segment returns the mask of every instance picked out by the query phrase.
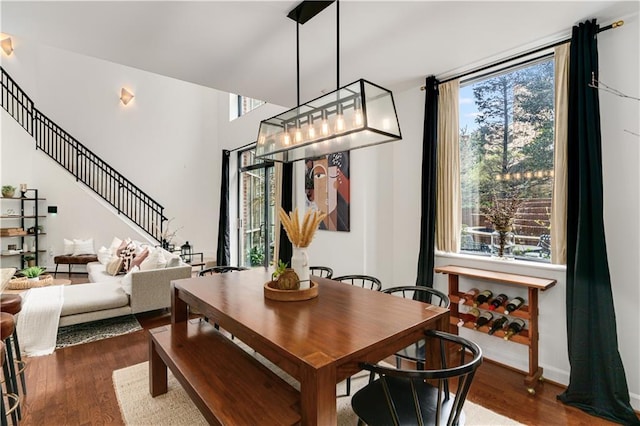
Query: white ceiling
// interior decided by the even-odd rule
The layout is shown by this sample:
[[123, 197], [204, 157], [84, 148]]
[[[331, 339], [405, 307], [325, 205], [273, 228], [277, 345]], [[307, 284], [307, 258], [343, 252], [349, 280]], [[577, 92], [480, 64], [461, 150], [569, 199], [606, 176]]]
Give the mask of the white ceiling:
[[[32, 2], [1, 0], [1, 32], [11, 35], [229, 92], [237, 93], [285, 106], [294, 106], [296, 102], [296, 24], [285, 15], [299, 3], [287, 1], [109, 1]], [[602, 26], [626, 16], [638, 14], [640, 2], [585, 1], [495, 2], [473, 1], [370, 1], [342, 0], [340, 4], [340, 80], [341, 86], [362, 77], [393, 90], [420, 85], [428, 75], [442, 76], [463, 68], [568, 36], [572, 25], [595, 17]], [[301, 101], [309, 100], [336, 88], [336, 6], [332, 5], [300, 28]]]

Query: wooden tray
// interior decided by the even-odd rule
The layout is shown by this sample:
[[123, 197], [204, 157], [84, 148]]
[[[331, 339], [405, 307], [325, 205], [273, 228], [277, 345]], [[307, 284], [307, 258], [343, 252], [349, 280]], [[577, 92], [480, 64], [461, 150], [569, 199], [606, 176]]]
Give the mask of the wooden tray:
[[280, 301], [300, 301], [312, 299], [318, 296], [318, 283], [310, 280], [310, 288], [301, 290], [282, 290], [275, 288], [274, 289], [275, 281], [270, 281], [264, 284], [264, 297], [268, 299]]
[[8, 281], [7, 289], [16, 290], [28, 289], [32, 288], [50, 286], [53, 282], [53, 277], [47, 274], [43, 274], [38, 281], [30, 281], [25, 277], [14, 278]]

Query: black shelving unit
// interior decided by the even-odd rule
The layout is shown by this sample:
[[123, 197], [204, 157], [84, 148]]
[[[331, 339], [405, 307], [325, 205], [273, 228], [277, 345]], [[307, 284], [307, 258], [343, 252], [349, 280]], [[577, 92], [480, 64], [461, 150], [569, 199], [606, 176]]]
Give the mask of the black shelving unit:
[[[20, 226], [25, 232], [19, 235], [5, 235], [1, 236], [2, 244], [0, 256], [2, 259], [14, 257], [18, 257], [20, 270], [24, 268], [26, 264], [24, 257], [30, 255], [35, 257], [36, 261], [36, 265], [40, 265], [40, 256], [47, 251], [41, 248], [41, 244], [40, 239], [47, 234], [38, 231], [42, 221], [46, 216], [40, 208], [40, 203], [47, 200], [44, 198], [39, 198], [37, 189], [27, 189], [21, 192], [20, 198], [2, 198], [2, 215], [0, 215], [2, 222], [2, 229], [9, 223], [16, 228], [18, 219]], [[19, 241], [21, 252], [9, 254], [8, 249], [10, 238], [14, 241]], [[18, 214], [6, 214], [10, 208], [7, 204], [19, 201], [20, 210]], [[30, 238], [33, 238], [33, 249], [25, 250], [25, 246]], [[33, 233], [28, 233], [28, 229], [33, 229]]]

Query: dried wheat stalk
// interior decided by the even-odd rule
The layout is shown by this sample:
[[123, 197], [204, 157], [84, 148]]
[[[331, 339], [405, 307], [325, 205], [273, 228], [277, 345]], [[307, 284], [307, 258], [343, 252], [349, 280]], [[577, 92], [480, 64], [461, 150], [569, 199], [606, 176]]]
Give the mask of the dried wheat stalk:
[[303, 217], [302, 222], [299, 220], [298, 209], [294, 209], [294, 211], [289, 213], [289, 215], [280, 207], [278, 212], [280, 220], [286, 232], [289, 239], [294, 246], [299, 247], [308, 247], [312, 240], [315, 232], [317, 229], [320, 223], [327, 215], [316, 210], [308, 209]]

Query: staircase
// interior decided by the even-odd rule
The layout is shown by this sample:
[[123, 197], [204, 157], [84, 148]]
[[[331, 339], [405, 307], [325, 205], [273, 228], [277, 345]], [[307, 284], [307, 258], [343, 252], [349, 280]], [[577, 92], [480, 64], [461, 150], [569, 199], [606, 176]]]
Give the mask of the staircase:
[[51, 120], [35, 107], [33, 102], [15, 82], [4, 69], [0, 66], [0, 79], [1, 83], [0, 100], [2, 108], [18, 122], [36, 141], [36, 148], [42, 151], [75, 177], [77, 181], [82, 183], [92, 190], [124, 216], [157, 241], [161, 241], [164, 223], [168, 219], [163, 215], [164, 207], [157, 202]]

